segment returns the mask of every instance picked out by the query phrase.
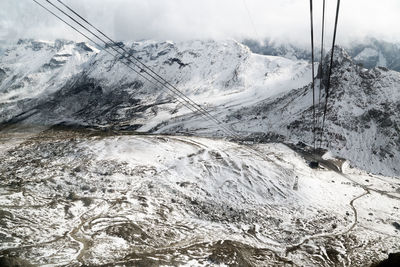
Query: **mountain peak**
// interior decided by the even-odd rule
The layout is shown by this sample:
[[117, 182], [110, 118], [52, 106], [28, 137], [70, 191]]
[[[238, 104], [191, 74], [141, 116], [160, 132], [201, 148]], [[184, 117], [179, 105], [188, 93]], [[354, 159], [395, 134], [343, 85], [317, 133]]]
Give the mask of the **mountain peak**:
[[[334, 48], [333, 59], [333, 63], [332, 68], [335, 68], [342, 65], [346, 62], [352, 63], [354, 64], [352, 59], [350, 55], [348, 53], [343, 47], [337, 45], [336, 44]], [[329, 50], [324, 59], [324, 68], [328, 68], [326, 67], [329, 66], [330, 63], [332, 50]]]

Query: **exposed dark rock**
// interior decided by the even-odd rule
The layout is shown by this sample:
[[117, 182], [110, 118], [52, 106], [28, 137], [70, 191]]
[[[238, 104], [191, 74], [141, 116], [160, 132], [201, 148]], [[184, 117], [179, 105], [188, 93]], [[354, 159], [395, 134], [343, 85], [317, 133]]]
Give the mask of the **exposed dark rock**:
[[27, 261], [17, 257], [10, 257], [6, 256], [2, 257], [0, 255], [0, 266], [9, 267], [32, 267], [37, 266], [32, 264], [31, 264]]
[[386, 259], [379, 263], [375, 264], [374, 264], [370, 267], [396, 267], [400, 266], [400, 253], [390, 253], [387, 259]]
[[397, 222], [393, 222], [392, 224], [396, 229], [400, 231], [400, 224]]
[[190, 64], [187, 64], [183, 63], [180, 59], [176, 58], [170, 58], [164, 62], [164, 64], [173, 65], [175, 63], [176, 63], [180, 66], [178, 67], [181, 68], [188, 66]]
[[119, 224], [114, 226], [108, 227], [105, 232], [109, 235], [116, 236], [122, 238], [127, 241], [131, 243], [145, 243], [148, 238], [149, 240], [150, 236], [137, 225], [132, 223], [122, 223], [124, 224]]
[[76, 46], [81, 49], [87, 52], [93, 52], [93, 51], [86, 43], [82, 42], [81, 43], [77, 43]]
[[0, 67], [0, 85], [6, 77], [7, 76], [6, 72], [2, 69]]

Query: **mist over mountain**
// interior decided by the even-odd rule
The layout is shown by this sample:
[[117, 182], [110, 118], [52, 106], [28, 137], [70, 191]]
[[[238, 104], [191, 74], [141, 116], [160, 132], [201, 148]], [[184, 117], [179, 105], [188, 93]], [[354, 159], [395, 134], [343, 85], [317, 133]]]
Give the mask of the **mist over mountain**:
[[[370, 69], [377, 67], [384, 67], [393, 70], [400, 71], [400, 43], [393, 43], [369, 37], [356, 41], [352, 41], [343, 46], [355, 63], [360, 64], [364, 67]], [[259, 54], [286, 57], [292, 59], [311, 60], [311, 55], [310, 48], [297, 44], [287, 43], [280, 41], [272, 41], [271, 39], [267, 39], [262, 43], [248, 39], [241, 42], [250, 48], [252, 52]], [[315, 61], [320, 61], [320, 48], [317, 44], [315, 55]], [[328, 43], [325, 49], [330, 49], [332, 44]]]

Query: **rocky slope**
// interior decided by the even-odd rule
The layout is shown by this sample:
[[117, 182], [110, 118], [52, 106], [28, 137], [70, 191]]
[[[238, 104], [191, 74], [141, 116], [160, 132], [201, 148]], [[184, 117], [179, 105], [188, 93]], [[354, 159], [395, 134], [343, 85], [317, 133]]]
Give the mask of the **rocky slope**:
[[[371, 175], [336, 161], [342, 172], [337, 172], [324, 168], [311, 170], [302, 156], [283, 144], [267, 144], [251, 146], [220, 140], [180, 136], [116, 135], [102, 132], [55, 129], [44, 131], [40, 130], [34, 135], [26, 135], [26, 129], [14, 128], [0, 134], [0, 215], [0, 262], [18, 262], [26, 266], [30, 264], [58, 266], [298, 266], [368, 266], [386, 258], [389, 253], [397, 252], [400, 239], [400, 185], [397, 179]], [[19, 144], [10, 147], [9, 140], [21, 139]]]
[[[400, 172], [398, 159], [400, 158], [400, 117], [398, 113], [400, 106], [400, 73], [383, 68], [365, 69], [354, 63], [345, 50], [337, 47], [333, 68], [331, 95], [328, 102], [328, 110], [324, 133], [321, 140], [320, 132], [317, 133], [317, 143], [322, 143], [322, 147], [326, 147], [333, 152], [351, 161], [355, 165], [372, 172], [398, 176]], [[278, 134], [280, 139], [312, 143], [313, 138], [312, 105], [312, 90], [309, 85], [301, 89], [293, 90], [276, 98], [266, 100], [253, 107], [246, 108], [232, 115], [232, 119], [238, 116], [249, 118], [246, 121], [248, 129], [265, 129], [274, 135]], [[321, 95], [322, 105], [317, 110], [318, 117], [322, 118], [325, 95], [324, 88]], [[316, 104], [319, 100], [319, 81], [317, 81], [317, 87]], [[322, 127], [321, 118], [318, 125]]]

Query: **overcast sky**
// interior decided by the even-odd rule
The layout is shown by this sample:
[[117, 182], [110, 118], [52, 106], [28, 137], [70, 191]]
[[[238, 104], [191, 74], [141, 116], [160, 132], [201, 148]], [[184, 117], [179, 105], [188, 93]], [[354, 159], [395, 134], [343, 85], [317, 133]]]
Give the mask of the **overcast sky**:
[[[309, 45], [309, 0], [63, 0], [70, 5], [104, 31], [119, 40], [133, 40], [150, 39], [163, 40], [210, 39], [247, 38], [262, 39], [266, 37]], [[389, 41], [400, 41], [400, 0], [341, 0], [341, 11], [339, 20], [338, 43], [370, 36], [376, 37]], [[0, 40], [13, 40], [21, 38], [53, 39], [58, 38], [83, 40], [80, 36], [49, 14], [31, 0], [0, 0]], [[328, 14], [327, 27], [328, 33], [332, 33], [336, 4], [336, 0], [326, 0], [328, 4], [327, 9]], [[319, 34], [322, 5], [322, 0], [314, 0], [316, 30]], [[44, 4], [44, 0], [37, 0]]]

